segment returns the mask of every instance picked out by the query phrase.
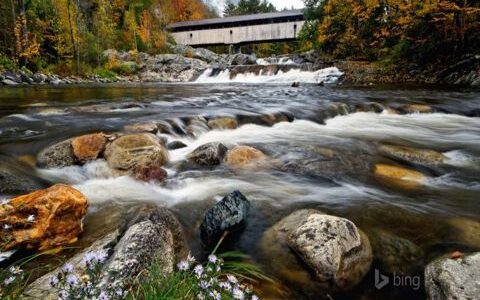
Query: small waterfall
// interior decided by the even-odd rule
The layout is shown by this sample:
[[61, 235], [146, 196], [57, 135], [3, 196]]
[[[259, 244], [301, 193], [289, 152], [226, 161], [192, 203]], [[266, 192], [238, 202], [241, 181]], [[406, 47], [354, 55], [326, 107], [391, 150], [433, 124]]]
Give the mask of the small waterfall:
[[305, 64], [301, 65], [290, 63], [286, 64], [267, 65], [235, 66], [223, 69], [215, 68], [208, 69], [196, 79], [195, 83], [290, 83], [294, 82], [309, 83], [336, 83], [343, 74], [337, 67], [331, 67], [317, 70], [313, 70], [311, 65]]

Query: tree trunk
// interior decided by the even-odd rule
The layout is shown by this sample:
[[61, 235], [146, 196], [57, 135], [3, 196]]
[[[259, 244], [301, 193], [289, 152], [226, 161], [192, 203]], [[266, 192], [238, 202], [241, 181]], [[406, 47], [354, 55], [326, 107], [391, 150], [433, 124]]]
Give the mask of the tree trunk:
[[[70, 33], [71, 41], [73, 48], [73, 52], [74, 58], [77, 54], [77, 46], [75, 40], [72, 23], [71, 12], [70, 13], [71, 5], [71, 1], [73, 0], [68, 0], [67, 3], [68, 21], [69, 21]], [[77, 67], [76, 73], [78, 74], [78, 64]]]

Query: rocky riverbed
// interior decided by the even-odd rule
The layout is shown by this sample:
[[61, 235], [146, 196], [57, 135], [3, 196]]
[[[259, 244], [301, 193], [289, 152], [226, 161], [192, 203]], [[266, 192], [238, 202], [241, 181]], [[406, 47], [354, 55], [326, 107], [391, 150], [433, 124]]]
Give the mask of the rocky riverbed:
[[[57, 293], [49, 287], [52, 276], [64, 272], [61, 266], [71, 266], [70, 273], [80, 276], [84, 271], [83, 259], [90, 253], [97, 253], [103, 262], [96, 285], [103, 289], [106, 285], [127, 290], [137, 276], [155, 261], [163, 274], [170, 274], [189, 252], [203, 262], [221, 239], [220, 252], [235, 250], [250, 255], [248, 259], [276, 280], [256, 282], [253, 287], [260, 298], [289, 299], [428, 299], [474, 298], [478, 293], [479, 212], [477, 203], [479, 184], [479, 94], [471, 90], [438, 90], [427, 88], [371, 88], [355, 89], [302, 83], [296, 87], [281, 82], [257, 84], [178, 84], [126, 86], [38, 87], [33, 89], [26, 87], [5, 88], [0, 97], [0, 194], [3, 198], [0, 209], [2, 268], [40, 251], [49, 251], [47, 255], [25, 265], [24, 269], [39, 269], [22, 292], [25, 297], [57, 298]], [[403, 286], [398, 285], [395, 278], [401, 278]]]

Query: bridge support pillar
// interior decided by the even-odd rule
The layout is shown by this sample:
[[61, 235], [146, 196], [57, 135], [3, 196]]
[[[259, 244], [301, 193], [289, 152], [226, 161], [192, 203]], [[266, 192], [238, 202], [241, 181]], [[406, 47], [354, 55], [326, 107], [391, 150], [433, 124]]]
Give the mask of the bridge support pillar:
[[229, 53], [230, 55], [235, 54], [241, 53], [241, 46], [238, 44], [231, 44], [229, 47]]

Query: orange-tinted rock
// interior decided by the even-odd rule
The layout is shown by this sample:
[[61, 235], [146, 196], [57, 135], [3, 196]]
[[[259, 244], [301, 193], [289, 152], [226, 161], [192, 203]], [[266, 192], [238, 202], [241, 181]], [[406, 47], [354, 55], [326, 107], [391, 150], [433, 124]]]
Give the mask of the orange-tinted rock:
[[103, 133], [96, 133], [94, 134], [84, 135], [79, 137], [73, 138], [71, 144], [72, 144], [73, 152], [77, 160], [81, 162], [85, 162], [97, 159], [103, 151], [104, 151], [107, 139]]
[[12, 199], [8, 204], [0, 205], [0, 235], [2, 238], [0, 241], [0, 249], [4, 251], [19, 247], [23, 247], [31, 249], [37, 249], [41, 251], [65, 245], [76, 241], [78, 236], [82, 231], [82, 219], [86, 214], [88, 205], [88, 201], [84, 195], [75, 189], [69, 186], [61, 184], [57, 184], [47, 189], [41, 190]]
[[220, 118], [216, 118], [209, 121], [208, 122], [208, 126], [212, 129], [236, 129], [238, 126], [238, 122], [236, 119], [228, 117], [222, 117]]
[[425, 175], [417, 171], [395, 166], [383, 164], [377, 164], [375, 167], [375, 176], [382, 182], [396, 187], [408, 189], [413, 189], [418, 187], [426, 179]]
[[263, 152], [259, 150], [252, 147], [246, 146], [238, 146], [229, 151], [228, 151], [225, 162], [232, 167], [239, 168], [254, 167], [260, 164], [265, 163], [267, 157]]

